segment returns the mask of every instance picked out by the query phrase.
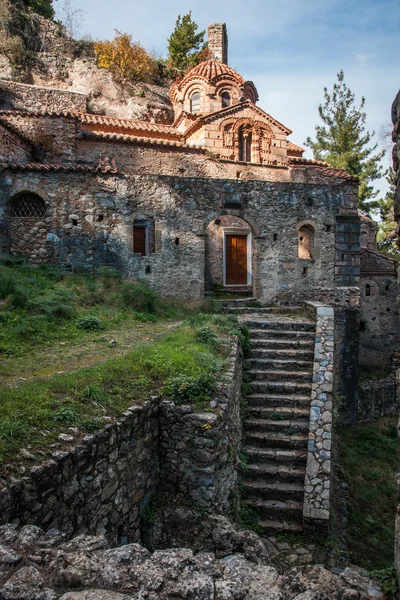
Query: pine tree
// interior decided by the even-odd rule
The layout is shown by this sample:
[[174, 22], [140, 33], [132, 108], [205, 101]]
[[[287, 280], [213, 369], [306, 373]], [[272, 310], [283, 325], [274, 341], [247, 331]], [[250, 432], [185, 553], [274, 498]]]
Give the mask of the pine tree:
[[353, 176], [359, 178], [360, 182], [358, 193], [360, 208], [368, 212], [368, 200], [373, 199], [379, 192], [373, 190], [371, 182], [380, 178], [383, 174], [380, 162], [385, 153], [384, 149], [375, 154], [378, 144], [368, 147], [375, 132], [369, 133], [366, 129], [365, 97], [362, 98], [359, 108], [355, 107], [355, 97], [344, 81], [344, 74], [342, 70], [337, 74], [338, 81], [334, 85], [332, 93], [328, 93], [328, 89], [324, 87], [324, 103], [319, 106], [319, 114], [324, 125], [316, 125], [316, 138], [314, 142], [309, 136], [304, 144], [311, 148], [315, 159], [326, 161], [334, 167], [344, 169]]
[[174, 68], [183, 74], [186, 69], [193, 66], [197, 63], [198, 54], [204, 47], [204, 40], [205, 30], [197, 33], [198, 25], [192, 20], [191, 11], [182, 17], [178, 15], [175, 28], [168, 40], [168, 59], [170, 67]]

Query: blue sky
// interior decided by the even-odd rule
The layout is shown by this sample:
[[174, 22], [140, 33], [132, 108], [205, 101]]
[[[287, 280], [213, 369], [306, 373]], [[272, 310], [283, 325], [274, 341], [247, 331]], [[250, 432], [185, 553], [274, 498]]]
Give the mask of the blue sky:
[[[246, 2], [242, 0], [203, 0], [195, 3], [182, 0], [112, 0], [73, 0], [73, 7], [84, 9], [81, 33], [88, 33], [95, 39], [112, 38], [116, 29], [132, 34], [134, 38], [159, 55], [166, 55], [167, 39], [174, 27], [177, 15], [186, 13], [192, 9], [192, 16], [202, 30], [214, 22], [227, 22], [229, 42], [229, 64], [254, 83], [259, 91], [259, 106], [293, 130], [292, 140], [302, 146], [308, 134], [312, 136], [318, 117], [317, 108], [323, 97], [323, 87], [331, 88], [340, 69], [344, 70], [346, 82], [359, 100], [365, 95], [369, 129], [377, 132], [390, 122], [390, 106], [400, 86], [400, 0], [254, 0]], [[384, 165], [391, 164], [389, 151]], [[63, 1], [57, 0], [56, 9], [62, 7]], [[383, 190], [385, 186], [379, 182], [378, 187]]]

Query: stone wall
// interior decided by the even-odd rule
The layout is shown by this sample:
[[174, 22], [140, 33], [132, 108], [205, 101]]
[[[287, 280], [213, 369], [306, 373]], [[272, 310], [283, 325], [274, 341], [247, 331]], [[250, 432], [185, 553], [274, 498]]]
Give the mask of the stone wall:
[[399, 312], [397, 302], [399, 291], [397, 279], [390, 273], [386, 276], [363, 276], [360, 280], [360, 344], [359, 361], [361, 366], [382, 367], [390, 367], [393, 351], [399, 340]]
[[[8, 124], [16, 130], [21, 132], [25, 138], [32, 144], [32, 161], [44, 163], [67, 163], [75, 161], [76, 151], [76, 120], [68, 117], [60, 116], [53, 116], [27, 115], [23, 113], [7, 113], [0, 113], [0, 118], [4, 123]], [[10, 162], [9, 159], [5, 162]]]
[[215, 396], [211, 401], [212, 412], [195, 412], [191, 406], [177, 406], [170, 402], [164, 401], [161, 405], [161, 471], [162, 489], [173, 493], [183, 499], [190, 499], [209, 508], [214, 512], [225, 513], [231, 505], [230, 495], [236, 485], [238, 459], [242, 430], [240, 411], [240, 403], [242, 376], [242, 353], [240, 347], [235, 344], [223, 379]]
[[0, 122], [0, 162], [12, 162], [16, 163], [29, 161], [31, 153], [31, 149], [28, 143], [23, 140], [13, 131], [6, 127]]
[[393, 158], [393, 168], [396, 174], [396, 187], [394, 201], [394, 218], [398, 223], [400, 220], [400, 89], [392, 105], [392, 118], [393, 128], [392, 139], [394, 144], [392, 156]]
[[[277, 300], [286, 295], [295, 293], [310, 299], [319, 297], [321, 288], [336, 296], [335, 260], [337, 256], [335, 234], [336, 216], [349, 202], [349, 190], [344, 186], [312, 185], [279, 182], [247, 181], [158, 176], [135, 176], [54, 171], [34, 172], [3, 170], [0, 176], [0, 212], [3, 216], [0, 243], [7, 250], [7, 204], [14, 194], [24, 190], [35, 192], [44, 199], [47, 209], [46, 220], [47, 232], [55, 242], [49, 242], [49, 251], [54, 261], [64, 266], [93, 268], [101, 264], [120, 265], [129, 276], [143, 278], [161, 294], [189, 299], [198, 299], [204, 295], [205, 273], [205, 251], [207, 228], [211, 222], [225, 214], [240, 218], [247, 222], [252, 233], [252, 274], [255, 296], [267, 301]], [[144, 215], [153, 220], [155, 232], [155, 252], [143, 257], [133, 253], [132, 236], [134, 218]], [[305, 222], [314, 227], [317, 247], [311, 260], [306, 261], [298, 257], [298, 227]], [[237, 201], [234, 208], [224, 208], [227, 185]]]
[[195, 411], [192, 406], [178, 406], [155, 397], [141, 405], [131, 407], [97, 433], [82, 436], [77, 429], [71, 428], [59, 437], [59, 448], [39, 463], [4, 466], [0, 477], [0, 523], [34, 524], [47, 529], [60, 528], [68, 535], [86, 534], [105, 535], [110, 542], [138, 541], [140, 537], [140, 515], [156, 491], [169, 491], [186, 500], [190, 498], [214, 512], [222, 513], [228, 511], [231, 501], [229, 496], [236, 483], [238, 455], [241, 440], [240, 397], [242, 378], [241, 350], [236, 339], [232, 344], [232, 351], [218, 385], [217, 392], [204, 412]]
[[313, 371], [308, 449], [306, 469], [303, 514], [306, 525], [315, 526], [316, 521], [327, 527], [329, 519], [330, 509], [332, 426], [333, 404], [334, 354], [334, 308], [317, 303], [308, 302], [307, 305], [314, 309], [316, 316], [316, 339]]
[[70, 449], [56, 450], [50, 458], [31, 467], [25, 466], [10, 468], [9, 473], [0, 477], [0, 523], [12, 522], [22, 524], [31, 523], [47, 529], [59, 528], [69, 535], [83, 533], [104, 535], [114, 543], [119, 543], [124, 536], [133, 541], [138, 541], [140, 514], [159, 485], [158, 436], [158, 399], [139, 406], [132, 406], [114, 422], [95, 434], [80, 437], [79, 432], [69, 431], [67, 435]]
[[400, 396], [397, 396], [395, 375], [394, 374], [386, 378], [375, 381], [360, 381], [358, 385], [357, 421], [371, 421], [381, 416], [394, 415], [400, 414]]
[[86, 95], [81, 93], [14, 82], [4, 79], [0, 79], [0, 110], [14, 110], [16, 109], [38, 111], [37, 110], [53, 112], [61, 111], [86, 112]]

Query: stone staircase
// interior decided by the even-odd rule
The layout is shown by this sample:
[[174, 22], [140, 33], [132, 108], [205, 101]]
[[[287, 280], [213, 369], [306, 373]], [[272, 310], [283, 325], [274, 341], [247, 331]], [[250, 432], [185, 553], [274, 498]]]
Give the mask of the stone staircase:
[[253, 317], [244, 316], [244, 320], [250, 329], [251, 349], [249, 377], [251, 392], [247, 397], [248, 410], [244, 423], [244, 436], [242, 450], [247, 457], [248, 469], [242, 483], [246, 496], [247, 504], [255, 510], [260, 518], [260, 525], [265, 533], [302, 530], [302, 517], [311, 395], [311, 389], [315, 336], [315, 322], [291, 317], [259, 314]]
[[252, 306], [249, 299], [225, 303], [224, 311], [238, 314], [250, 329], [251, 349], [248, 374], [251, 391], [247, 396], [247, 403], [242, 450], [247, 458], [247, 470], [242, 479], [246, 502], [260, 516], [259, 524], [265, 534], [302, 531], [305, 469], [306, 464], [312, 377], [315, 337], [315, 323], [302, 314], [298, 307], [283, 308], [275, 307], [262, 308]]

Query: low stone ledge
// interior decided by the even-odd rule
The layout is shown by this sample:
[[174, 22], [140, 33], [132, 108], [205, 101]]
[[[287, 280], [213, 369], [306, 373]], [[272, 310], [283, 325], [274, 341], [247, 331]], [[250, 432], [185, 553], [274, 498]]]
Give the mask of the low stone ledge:
[[332, 430], [334, 359], [334, 309], [321, 303], [315, 302], [309, 302], [305, 304], [314, 311], [316, 316], [316, 331], [309, 426], [309, 435], [305, 482], [305, 489], [303, 511], [303, 517], [306, 525], [313, 526], [313, 521], [318, 521], [323, 525], [328, 523], [330, 511]]

